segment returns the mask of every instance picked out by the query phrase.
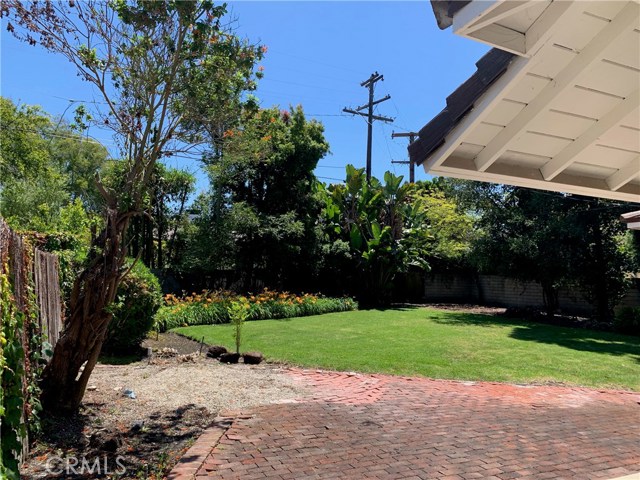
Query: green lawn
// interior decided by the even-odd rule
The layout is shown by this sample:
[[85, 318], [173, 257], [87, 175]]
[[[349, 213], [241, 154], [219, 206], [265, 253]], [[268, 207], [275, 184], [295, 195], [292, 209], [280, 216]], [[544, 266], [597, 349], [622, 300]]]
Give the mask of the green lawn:
[[[336, 313], [300, 318], [246, 322], [243, 329], [243, 351], [260, 350], [268, 359], [303, 366], [345, 371], [374, 372], [408, 375], [420, 375], [436, 378], [516, 382], [563, 382], [568, 384], [640, 390], [640, 338], [588, 330], [556, 327], [484, 315], [478, 315], [421, 308], [403, 308], [382, 311], [372, 310]], [[233, 349], [232, 327], [228, 325], [180, 327], [175, 332], [212, 344], [221, 344]]]

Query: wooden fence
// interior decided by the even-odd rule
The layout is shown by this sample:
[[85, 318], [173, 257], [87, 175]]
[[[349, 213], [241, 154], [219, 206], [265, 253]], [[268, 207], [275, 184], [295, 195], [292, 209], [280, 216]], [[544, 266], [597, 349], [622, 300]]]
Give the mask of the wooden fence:
[[[62, 327], [63, 311], [59, 278], [59, 266], [57, 256], [29, 246], [21, 236], [12, 231], [0, 217], [0, 271], [9, 275], [13, 285], [13, 295], [18, 309], [26, 313], [28, 294], [28, 287], [30, 283], [34, 285], [38, 310], [38, 320], [40, 331], [45, 335], [47, 340], [53, 347], [57, 341]], [[6, 264], [9, 272], [3, 272]]]
[[[54, 346], [58, 339], [62, 325], [63, 313], [59, 277], [59, 266], [57, 256], [32, 247], [25, 239], [11, 230], [1, 217], [0, 220], [0, 273], [7, 275], [10, 280], [13, 302], [17, 310], [22, 312], [26, 315], [37, 313], [37, 323], [27, 322], [13, 334], [19, 337], [25, 353], [22, 366], [25, 374], [22, 378], [23, 397], [28, 398], [27, 379], [31, 373], [30, 352], [33, 347], [32, 336], [36, 335]], [[19, 457], [24, 458], [28, 452], [28, 438], [22, 438], [22, 452], [18, 452]], [[29, 414], [26, 401], [22, 413], [23, 424], [28, 422]], [[34, 310], [34, 302], [36, 313], [28, 310]], [[0, 328], [3, 321], [0, 317]]]

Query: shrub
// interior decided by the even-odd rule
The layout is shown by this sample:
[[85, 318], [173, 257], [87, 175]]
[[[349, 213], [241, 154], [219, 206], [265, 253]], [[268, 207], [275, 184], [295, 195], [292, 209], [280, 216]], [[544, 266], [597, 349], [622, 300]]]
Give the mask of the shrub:
[[234, 337], [236, 348], [236, 354], [240, 355], [241, 335], [242, 327], [249, 315], [248, 311], [249, 307], [249, 303], [244, 298], [240, 301], [232, 301], [230, 305], [226, 308], [231, 322], [235, 326]]
[[155, 275], [141, 262], [137, 262], [132, 270], [119, 287], [116, 299], [110, 308], [113, 316], [103, 348], [104, 351], [120, 353], [130, 351], [138, 347], [153, 326], [154, 316], [162, 304], [162, 296], [160, 284]]
[[340, 298], [328, 298], [310, 294], [296, 295], [285, 292], [276, 292], [265, 289], [262, 293], [256, 295], [242, 296], [226, 291], [210, 292], [205, 291], [200, 294], [193, 294], [180, 298], [170, 295], [165, 296], [165, 306], [158, 311], [155, 318], [155, 328], [160, 332], [183, 326], [229, 323], [230, 319], [228, 308], [233, 302], [247, 302], [249, 306], [247, 320], [255, 320], [289, 318], [352, 310], [356, 310], [358, 306], [356, 301], [348, 297]]
[[640, 336], [640, 307], [624, 307], [616, 314], [614, 321], [614, 329], [618, 332], [630, 335]]

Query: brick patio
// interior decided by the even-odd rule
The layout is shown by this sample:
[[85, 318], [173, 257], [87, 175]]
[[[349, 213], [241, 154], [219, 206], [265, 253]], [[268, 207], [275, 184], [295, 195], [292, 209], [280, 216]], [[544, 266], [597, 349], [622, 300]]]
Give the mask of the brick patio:
[[610, 479], [640, 472], [640, 394], [636, 393], [547, 386], [523, 386], [478, 382], [461, 382], [376, 375], [363, 375], [290, 369], [287, 373], [312, 388], [312, 395], [296, 402], [259, 407], [249, 412], [236, 413], [229, 429], [223, 419], [197, 442], [168, 477], [172, 480], [195, 478], [250, 479], [456, 479]]

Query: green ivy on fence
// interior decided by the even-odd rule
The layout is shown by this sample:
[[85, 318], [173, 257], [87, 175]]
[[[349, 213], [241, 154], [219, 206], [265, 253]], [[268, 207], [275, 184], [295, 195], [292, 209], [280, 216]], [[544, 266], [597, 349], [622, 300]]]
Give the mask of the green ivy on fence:
[[[33, 273], [34, 250], [29, 241], [22, 240], [16, 248], [15, 241], [7, 241], [8, 235], [3, 235], [5, 249], [0, 262], [0, 382], [1, 386], [0, 401], [0, 479], [19, 480], [19, 463], [21, 456], [25, 453], [29, 435], [40, 432], [40, 414], [41, 410], [39, 382], [43, 366], [42, 360], [44, 341], [38, 317], [39, 310], [35, 290], [35, 281]], [[19, 277], [23, 282], [18, 289], [12, 281], [18, 282]], [[7, 247], [14, 243], [14, 251]]]
[[20, 331], [22, 327], [24, 316], [21, 312], [17, 311], [11, 291], [11, 287], [8, 277], [5, 273], [0, 273], [0, 316], [2, 323], [0, 342], [1, 347], [0, 358], [2, 393], [0, 399], [0, 441], [2, 453], [0, 468], [0, 478], [19, 479], [18, 468], [18, 454], [22, 449], [22, 443], [26, 437], [26, 426], [23, 421], [22, 415], [24, 404], [22, 377], [24, 373], [24, 350], [22, 345]]

